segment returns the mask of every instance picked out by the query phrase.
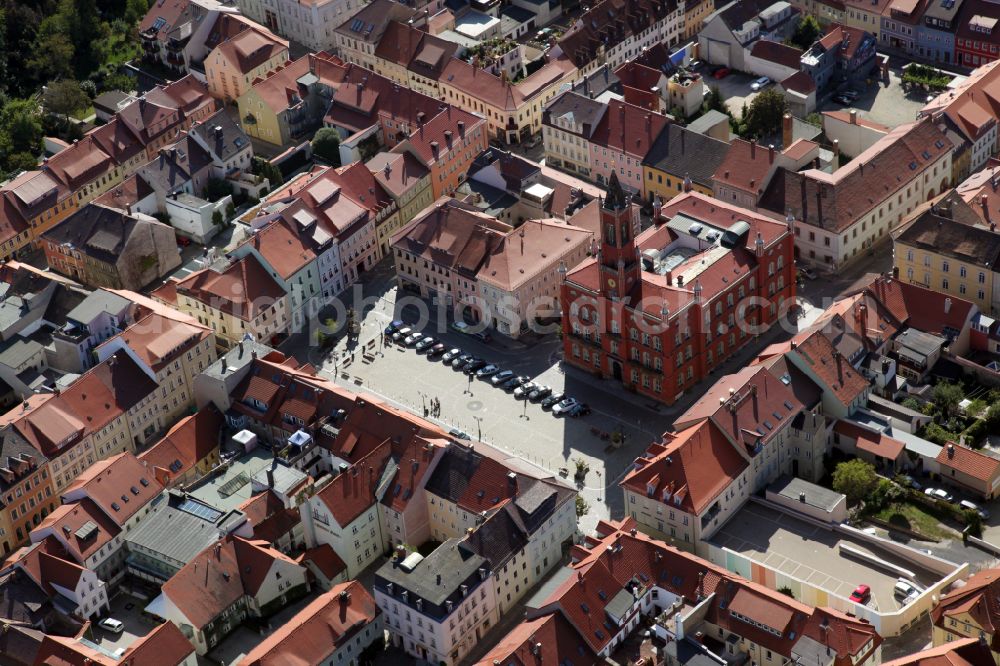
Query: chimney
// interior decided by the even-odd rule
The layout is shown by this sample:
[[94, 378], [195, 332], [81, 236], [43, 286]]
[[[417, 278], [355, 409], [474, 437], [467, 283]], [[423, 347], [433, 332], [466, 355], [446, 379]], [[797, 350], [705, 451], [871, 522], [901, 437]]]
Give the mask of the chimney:
[[223, 130], [222, 126], [215, 126], [214, 129], [214, 134], [216, 139], [221, 140], [223, 137]]
[[775, 155], [775, 148], [773, 144], [770, 144], [768, 147], [769, 163], [773, 164]]
[[439, 145], [437, 141], [432, 141], [431, 140], [430, 145], [434, 158], [437, 159], [438, 157], [438, 153]]
[[992, 224], [991, 216], [990, 215], [988, 205], [988, 197], [985, 193], [981, 197], [981, 204], [983, 216], [987, 222]]
[[755, 159], [756, 145], [756, 139], [751, 139], [750, 144], [750, 148], [751, 152], [750, 153], [751, 159]]
[[517, 494], [518, 486], [517, 476], [515, 472], [512, 471], [507, 473], [508, 484], [512, 494]]
[[267, 469], [266, 473], [267, 483], [267, 487], [273, 489], [274, 487], [274, 473], [273, 468]]
[[791, 144], [793, 140], [793, 122], [791, 113], [785, 113], [782, 119], [782, 143], [784, 148], [788, 148]]
[[955, 452], [955, 448], [954, 444], [950, 443], [948, 445], [947, 454], [949, 459], [950, 459], [954, 458]]
[[853, 109], [849, 112], [850, 119], [850, 123], [854, 125], [857, 125], [857, 110]]
[[839, 166], [840, 149], [839, 146], [839, 139], [835, 139], [832, 141], [833, 155], [831, 165], [834, 172]]
[[449, 129], [444, 132], [444, 136], [446, 143], [447, 147], [450, 149], [452, 146], [452, 133]]
[[944, 303], [944, 313], [947, 314], [949, 313], [952, 305], [952, 300], [950, 297], [946, 297]]
[[465, 130], [465, 125], [464, 121], [460, 120], [457, 123], [457, 127], [459, 134], [460, 138], [464, 138]]

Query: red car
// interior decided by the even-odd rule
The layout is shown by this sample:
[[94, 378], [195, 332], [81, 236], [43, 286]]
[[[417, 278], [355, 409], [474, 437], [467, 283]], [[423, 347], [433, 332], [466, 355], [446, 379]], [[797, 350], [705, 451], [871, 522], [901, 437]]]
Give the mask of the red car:
[[862, 584], [855, 588], [849, 598], [853, 602], [863, 604], [867, 603], [871, 595], [870, 585]]
[[728, 76], [732, 71], [727, 67], [723, 66], [716, 69], [712, 74], [713, 78], [718, 79], [722, 79]]

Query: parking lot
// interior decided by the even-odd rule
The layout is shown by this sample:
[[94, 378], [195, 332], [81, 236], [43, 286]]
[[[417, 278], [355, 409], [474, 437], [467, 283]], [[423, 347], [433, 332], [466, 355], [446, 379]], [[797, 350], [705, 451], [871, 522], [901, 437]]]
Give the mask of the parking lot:
[[146, 635], [157, 626], [152, 619], [142, 616], [142, 610], [148, 604], [148, 600], [142, 600], [125, 593], [120, 593], [111, 600], [111, 611], [109, 615], [125, 624], [122, 634], [115, 634], [99, 627], [95, 621], [93, 628], [93, 641], [103, 648], [113, 652], [119, 648], [127, 648], [140, 638]]
[[751, 503], [743, 507], [710, 541], [717, 545], [748, 556], [770, 569], [784, 573], [833, 594], [847, 598], [860, 583], [871, 586], [872, 601], [868, 605], [882, 612], [895, 610], [901, 606], [893, 596], [893, 587], [899, 577], [841, 552], [840, 545], [846, 545], [876, 556], [890, 563], [915, 572], [914, 582], [926, 587], [936, 581], [936, 576], [899, 557], [862, 542], [849, 539], [842, 535], [757, 504]]
[[927, 102], [928, 92], [915, 89], [908, 91], [902, 86], [899, 70], [890, 70], [888, 83], [872, 80], [867, 85], [863, 82], [859, 85], [852, 86], [861, 96], [848, 107], [832, 101], [829, 97], [819, 103], [819, 111], [832, 110], [857, 109], [862, 118], [891, 127], [913, 121], [920, 110]]

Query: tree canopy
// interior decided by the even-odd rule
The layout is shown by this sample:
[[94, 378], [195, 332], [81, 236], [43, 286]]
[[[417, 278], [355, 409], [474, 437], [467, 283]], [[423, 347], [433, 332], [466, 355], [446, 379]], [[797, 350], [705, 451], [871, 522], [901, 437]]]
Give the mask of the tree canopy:
[[757, 94], [748, 107], [741, 121], [745, 129], [744, 134], [749, 137], [760, 138], [777, 133], [781, 127], [782, 118], [787, 108], [787, 103], [783, 94], [779, 89], [772, 87]]
[[833, 489], [847, 496], [849, 503], [854, 504], [867, 498], [876, 489], [879, 479], [874, 468], [870, 463], [859, 459], [855, 459], [839, 463], [833, 473]]
[[820, 36], [822, 31], [818, 21], [814, 16], [806, 14], [800, 19], [792, 35], [789, 40], [792, 45], [804, 50], [809, 49], [812, 45]]
[[340, 136], [336, 129], [324, 127], [317, 131], [312, 141], [312, 147], [314, 155], [336, 166], [340, 166], [340, 156], [339, 152], [340, 140]]

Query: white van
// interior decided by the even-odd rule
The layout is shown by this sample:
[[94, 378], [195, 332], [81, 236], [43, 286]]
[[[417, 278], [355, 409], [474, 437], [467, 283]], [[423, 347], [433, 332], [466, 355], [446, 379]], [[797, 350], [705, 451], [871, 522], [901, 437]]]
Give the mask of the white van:
[[918, 588], [912, 583], [906, 579], [900, 578], [894, 586], [894, 596], [898, 599], [908, 599], [917, 596], [919, 592]]

